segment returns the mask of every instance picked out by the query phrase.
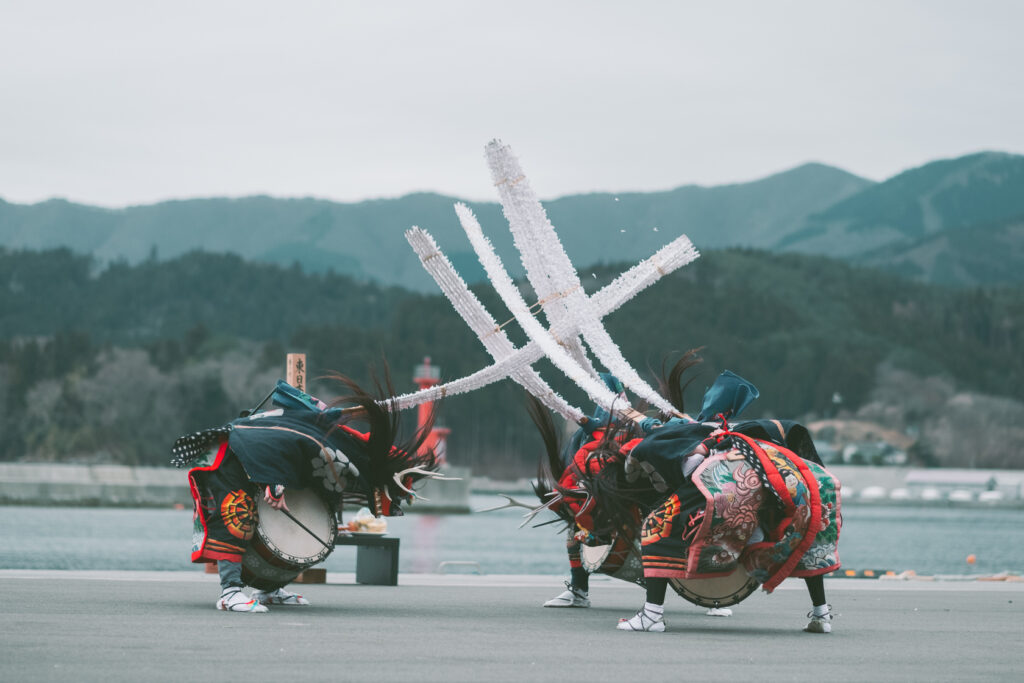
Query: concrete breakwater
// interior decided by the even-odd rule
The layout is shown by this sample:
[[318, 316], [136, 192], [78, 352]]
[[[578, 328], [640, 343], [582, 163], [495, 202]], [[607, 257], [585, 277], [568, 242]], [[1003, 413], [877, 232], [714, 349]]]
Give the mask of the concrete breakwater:
[[[173, 468], [41, 463], [0, 463], [0, 505], [46, 505], [134, 507], [191, 507], [192, 501], [188, 487], [186, 471]], [[468, 468], [448, 467], [442, 470], [447, 477], [460, 478], [456, 481], [430, 481], [424, 483], [420, 493], [428, 500], [418, 500], [409, 510], [418, 512], [466, 513], [470, 511], [469, 504], [471, 473]]]
[[171, 468], [37, 463], [0, 463], [0, 504], [156, 507], [180, 505], [192, 506], [185, 471]]
[[[0, 463], [0, 504], [149, 507], [192, 506], [185, 471], [172, 468], [40, 463]], [[1024, 470], [931, 469], [902, 467], [830, 466], [830, 470], [842, 481], [843, 503], [851, 504], [995, 506], [1024, 507]], [[436, 513], [470, 513], [470, 493], [509, 494], [527, 503], [535, 500], [530, 480], [498, 481], [473, 476], [469, 468], [447, 465], [442, 472], [456, 481], [424, 481], [417, 492], [423, 497], [407, 508], [411, 512]]]
[[[1024, 508], [1024, 470], [997, 470], [954, 468], [922, 468], [881, 466], [825, 465], [841, 482], [843, 504], [929, 506], [1004, 507]], [[501, 493], [511, 495], [526, 502], [534, 501], [531, 481], [526, 478], [514, 481], [494, 481], [484, 478], [474, 478], [473, 491], [479, 493]]]

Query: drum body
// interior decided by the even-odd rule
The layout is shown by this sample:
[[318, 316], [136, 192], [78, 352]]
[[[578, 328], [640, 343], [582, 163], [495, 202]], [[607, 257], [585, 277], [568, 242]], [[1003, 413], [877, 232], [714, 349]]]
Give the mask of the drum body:
[[602, 573], [617, 579], [644, 585], [643, 570], [639, 541], [630, 542], [620, 534], [614, 534], [611, 544], [598, 546], [589, 546], [584, 544], [580, 545], [580, 558], [582, 567], [589, 573]]
[[303, 571], [323, 561], [332, 552], [337, 531], [334, 514], [320, 498], [309, 489], [287, 490], [285, 498], [289, 513], [310, 530], [305, 530], [283, 512], [275, 509], [260, 497], [257, 502], [258, 524], [249, 548], [242, 558], [242, 580], [248, 585], [264, 591], [271, 591], [291, 583]]
[[[679, 596], [696, 605], [709, 608], [730, 606], [738, 603], [750, 596], [760, 585], [749, 576], [743, 567], [738, 567], [727, 576], [699, 579], [669, 579], [669, 583]], [[611, 544], [598, 546], [580, 545], [580, 557], [583, 568], [590, 573], [602, 573], [624, 581], [644, 585], [644, 579], [640, 545], [637, 540], [632, 547], [622, 536], [616, 535]]]
[[739, 603], [753, 593], [757, 588], [759, 584], [749, 576], [743, 567], [739, 566], [732, 573], [721, 577], [698, 579], [669, 579], [670, 584], [677, 594], [690, 602], [703, 607], [725, 607]]

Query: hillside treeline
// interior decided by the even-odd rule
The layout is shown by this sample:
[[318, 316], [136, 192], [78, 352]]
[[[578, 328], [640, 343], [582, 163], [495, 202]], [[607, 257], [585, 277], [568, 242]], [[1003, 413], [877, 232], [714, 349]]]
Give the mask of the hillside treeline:
[[[488, 355], [443, 298], [353, 281], [347, 277], [246, 262], [235, 256], [194, 252], [167, 262], [121, 263], [99, 270], [90, 258], [65, 251], [0, 251], [0, 459], [166, 465], [170, 445], [179, 434], [224, 423], [263, 398], [283, 372], [286, 352], [307, 353], [312, 392], [330, 399], [340, 387], [315, 377], [340, 371], [367, 385], [390, 370], [396, 392], [411, 391], [413, 367], [429, 355], [445, 379], [465, 375], [488, 364]], [[989, 412], [1011, 425], [1024, 397], [1024, 362], [1019, 351], [1024, 329], [1024, 289], [954, 290], [922, 285], [822, 258], [741, 250], [711, 252], [657, 284], [605, 319], [608, 328], [634, 366], [654, 376], [688, 349], [702, 347], [704, 360], [684, 396], [694, 410], [704, 389], [723, 368], [753, 380], [762, 393], [747, 415], [811, 419], [862, 413], [919, 437], [913, 454], [926, 464], [967, 465], [947, 426], [963, 424], [962, 433], [985, 432]], [[439, 420], [452, 429], [449, 445], [450, 460], [491, 476], [526, 476], [534, 470], [541, 445], [525, 413], [520, 389], [505, 381], [469, 396], [451, 397], [440, 406]], [[973, 453], [970, 465], [1024, 467], [1015, 451], [993, 445], [990, 453]], [[567, 399], [589, 409], [587, 398], [543, 362], [536, 366]], [[607, 283], [630, 264], [587, 269], [584, 285], [591, 291]], [[510, 318], [488, 286], [474, 289], [499, 321]]]

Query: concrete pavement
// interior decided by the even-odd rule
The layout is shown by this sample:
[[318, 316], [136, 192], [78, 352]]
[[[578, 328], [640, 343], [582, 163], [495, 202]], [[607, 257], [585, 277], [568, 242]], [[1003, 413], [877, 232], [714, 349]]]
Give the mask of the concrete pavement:
[[275, 607], [263, 615], [224, 613], [213, 609], [219, 592], [215, 576], [196, 572], [90, 572], [1, 570], [0, 680], [5, 681], [278, 681], [673, 681], [677, 680], [840, 681], [1017, 681], [1024, 670], [1024, 584], [999, 582], [912, 582], [846, 579], [827, 580], [826, 587], [837, 618], [832, 635], [803, 634], [809, 603], [802, 581], [787, 581], [772, 595], [757, 593], [735, 608], [732, 618], [714, 618], [671, 594], [665, 609], [669, 631], [660, 635], [615, 631], [617, 618], [632, 615], [644, 600], [640, 588], [602, 577], [593, 577], [591, 609], [541, 609], [540, 604], [561, 590], [560, 577], [402, 574], [397, 587], [355, 585], [351, 574], [332, 574], [327, 584], [298, 586], [313, 603], [311, 607]]

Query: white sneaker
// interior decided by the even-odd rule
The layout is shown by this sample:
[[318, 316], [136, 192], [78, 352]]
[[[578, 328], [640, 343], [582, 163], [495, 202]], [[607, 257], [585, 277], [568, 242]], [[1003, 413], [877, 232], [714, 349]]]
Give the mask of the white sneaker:
[[732, 616], [732, 610], [728, 608], [709, 608], [706, 613], [706, 616], [721, 617], [727, 617]]
[[261, 604], [259, 600], [247, 596], [241, 589], [233, 588], [224, 591], [216, 604], [217, 609], [226, 611], [239, 612], [263, 613], [268, 612], [268, 608]]
[[831, 633], [831, 613], [828, 613], [822, 616], [814, 616], [813, 611], [808, 613], [810, 620], [806, 627], [803, 630], [810, 633]]
[[570, 589], [565, 591], [559, 595], [543, 604], [544, 607], [555, 607], [564, 608], [569, 607], [586, 608], [590, 607], [590, 602], [586, 593]]
[[590, 607], [590, 603], [587, 591], [583, 591], [575, 588], [568, 582], [565, 583], [567, 590], [559, 595], [543, 604], [544, 607], [554, 607], [565, 608], [569, 607], [584, 608]]
[[258, 590], [252, 593], [252, 597], [263, 604], [282, 605], [310, 605], [309, 601], [299, 594], [289, 592], [279, 588], [270, 592], [266, 592]]
[[617, 625], [617, 630], [634, 631], [665, 632], [666, 626], [663, 615], [651, 612], [643, 608], [635, 615], [629, 619], [620, 619]]

